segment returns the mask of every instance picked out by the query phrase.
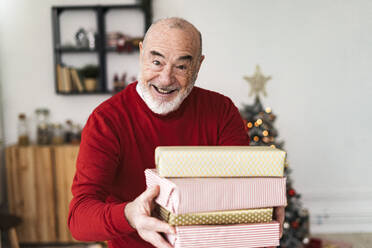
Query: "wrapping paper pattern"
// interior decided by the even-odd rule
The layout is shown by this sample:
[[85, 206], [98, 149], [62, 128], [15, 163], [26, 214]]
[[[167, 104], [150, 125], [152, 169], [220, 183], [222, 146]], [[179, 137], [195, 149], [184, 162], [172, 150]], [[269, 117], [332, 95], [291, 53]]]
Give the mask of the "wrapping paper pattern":
[[169, 146], [167, 147], [157, 147], [155, 150], [155, 161], [159, 174], [164, 177], [257, 177], [262, 176], [282, 177], [284, 172], [284, 165], [286, 153], [279, 149], [268, 147], [234, 146]]
[[176, 214], [218, 211], [246, 209], [275, 207], [287, 205], [286, 196], [286, 178], [192, 178], [166, 178], [160, 177], [154, 169], [146, 169], [145, 172], [147, 186], [152, 187], [156, 185], [160, 185], [160, 192], [155, 201], [170, 212]]
[[270, 222], [272, 223], [258, 224], [228, 225], [208, 226], [182, 226], [176, 227], [177, 234], [174, 235], [168, 234], [166, 236], [169, 242], [176, 248], [251, 248], [262, 247], [279, 246], [279, 222]]
[[242, 210], [221, 211], [213, 212], [196, 213], [175, 215], [171, 213], [161, 206], [157, 205], [156, 207], [156, 211], [159, 218], [173, 226], [196, 225], [217, 225], [238, 224], [257, 223], [261, 223], [272, 222], [273, 208], [252, 209]]

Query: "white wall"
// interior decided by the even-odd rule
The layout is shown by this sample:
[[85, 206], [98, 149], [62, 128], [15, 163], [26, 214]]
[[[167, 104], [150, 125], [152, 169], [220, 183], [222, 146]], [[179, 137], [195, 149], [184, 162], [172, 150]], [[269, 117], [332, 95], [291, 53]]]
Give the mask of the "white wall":
[[[372, 161], [369, 156], [372, 137], [370, 126], [372, 119], [372, 75], [371, 71], [372, 53], [372, 2], [367, 0], [347, 1], [316, 0], [310, 1], [238, 0], [205, 1], [189, 0], [154, 0], [154, 19], [170, 16], [181, 16], [195, 24], [203, 34], [205, 60], [199, 76], [198, 86], [218, 91], [232, 98], [236, 105], [253, 102], [248, 97], [249, 87], [242, 76], [253, 74], [256, 63], [260, 64], [264, 74], [273, 76], [267, 86], [268, 98], [262, 100], [266, 106], [270, 106], [278, 117], [276, 122], [281, 138], [285, 140], [296, 188], [303, 196], [305, 206], [310, 208], [313, 232], [348, 231], [372, 231]], [[54, 4], [79, 4], [108, 3], [108, 1], [71, 1], [53, 0], [47, 1], [3, 0], [0, 7], [0, 79], [2, 86], [5, 127], [5, 139], [7, 144], [14, 143], [16, 138], [17, 113], [24, 112], [31, 115], [36, 107], [47, 106], [52, 110], [52, 121], [63, 121], [68, 118], [83, 123], [95, 106], [104, 100], [107, 96], [58, 96], [54, 94], [52, 42], [50, 8]], [[110, 3], [122, 3], [126, 1], [110, 1]]]

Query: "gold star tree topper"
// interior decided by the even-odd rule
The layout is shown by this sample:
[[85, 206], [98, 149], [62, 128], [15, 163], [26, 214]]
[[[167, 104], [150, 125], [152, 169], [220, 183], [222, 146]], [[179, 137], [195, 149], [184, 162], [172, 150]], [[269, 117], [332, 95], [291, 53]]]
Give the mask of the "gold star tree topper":
[[249, 82], [251, 86], [251, 90], [249, 94], [249, 96], [252, 96], [254, 94], [258, 95], [261, 91], [266, 98], [267, 94], [265, 87], [266, 83], [271, 79], [271, 76], [265, 77], [261, 72], [259, 65], [256, 66], [256, 71], [254, 75], [250, 77], [248, 76], [244, 76], [244, 79], [248, 82]]

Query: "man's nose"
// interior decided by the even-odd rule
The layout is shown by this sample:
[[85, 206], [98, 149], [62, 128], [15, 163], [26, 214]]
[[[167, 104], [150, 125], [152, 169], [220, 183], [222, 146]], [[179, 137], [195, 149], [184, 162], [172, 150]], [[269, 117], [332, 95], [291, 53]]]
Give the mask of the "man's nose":
[[173, 79], [172, 70], [172, 66], [170, 65], [166, 65], [161, 72], [161, 74], [160, 76], [162, 85], [165, 86], [172, 84], [172, 77]]

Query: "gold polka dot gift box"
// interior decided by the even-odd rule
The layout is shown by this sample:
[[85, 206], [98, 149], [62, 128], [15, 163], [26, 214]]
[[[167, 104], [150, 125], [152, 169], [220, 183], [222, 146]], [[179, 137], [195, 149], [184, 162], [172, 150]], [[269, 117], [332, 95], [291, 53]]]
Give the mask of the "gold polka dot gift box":
[[273, 208], [251, 209], [239, 210], [221, 211], [209, 212], [197, 213], [181, 214], [177, 215], [170, 212], [164, 208], [157, 204], [154, 211], [157, 217], [173, 226], [198, 225], [219, 225], [238, 224], [259, 223], [263, 223], [272, 222]]
[[160, 176], [165, 177], [283, 177], [286, 152], [276, 148], [268, 147], [232, 146], [165, 146], [161, 147], [157, 147], [155, 151], [155, 161], [157, 170]]

